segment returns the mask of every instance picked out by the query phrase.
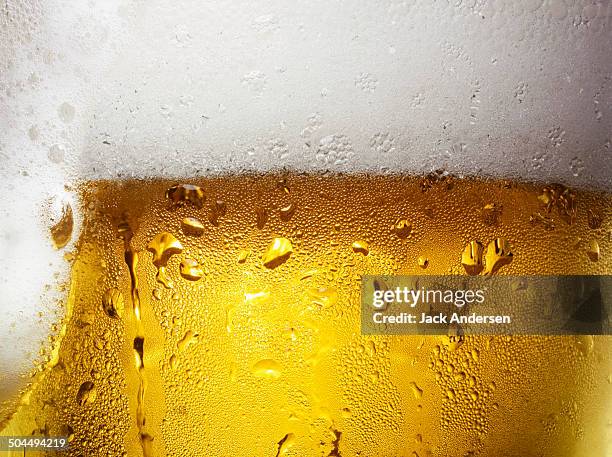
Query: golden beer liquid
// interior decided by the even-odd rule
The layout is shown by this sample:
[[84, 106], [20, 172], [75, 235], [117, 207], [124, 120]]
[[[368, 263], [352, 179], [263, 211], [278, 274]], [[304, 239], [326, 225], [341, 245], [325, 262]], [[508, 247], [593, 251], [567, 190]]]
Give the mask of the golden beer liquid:
[[[16, 412], [2, 426], [2, 435], [69, 435], [71, 449], [58, 455], [78, 456], [359, 457], [492, 456], [605, 456], [611, 453], [612, 339], [608, 336], [362, 336], [360, 330], [360, 277], [365, 274], [513, 274], [520, 275], [611, 274], [612, 195], [605, 193], [499, 180], [461, 179], [435, 175], [429, 177], [287, 174], [183, 180], [136, 180], [88, 182], [81, 189], [82, 232], [74, 254], [65, 321], [60, 326]], [[52, 455], [28, 450], [26, 456]], [[16, 403], [3, 397], [7, 408]]]

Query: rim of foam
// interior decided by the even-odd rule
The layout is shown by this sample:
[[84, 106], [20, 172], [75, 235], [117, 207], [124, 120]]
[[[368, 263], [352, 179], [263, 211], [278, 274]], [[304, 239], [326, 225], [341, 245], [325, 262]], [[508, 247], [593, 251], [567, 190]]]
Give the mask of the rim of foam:
[[403, 177], [412, 178], [447, 177], [461, 180], [510, 181], [514, 183], [541, 186], [560, 184], [576, 190], [609, 193], [612, 189], [612, 184], [608, 183], [596, 185], [574, 182], [561, 176], [557, 177], [539, 178], [535, 177], [527, 178], [517, 172], [504, 174], [468, 172], [451, 172], [444, 168], [424, 170], [416, 173], [411, 169], [401, 170], [389, 170], [384, 167], [348, 170], [335, 170], [328, 168], [295, 168], [286, 166], [261, 170], [256, 168], [243, 168], [234, 170], [222, 169], [207, 169], [205, 173], [201, 172], [192, 175], [184, 174], [161, 175], [149, 174], [134, 176], [127, 176], [105, 177], [101, 175], [95, 175], [88, 179], [82, 178], [73, 180], [72, 187], [77, 189], [81, 186], [94, 182], [117, 182], [134, 180], [141, 181], [161, 180], [187, 184], [190, 180], [241, 177], [250, 177], [254, 178], [272, 175], [292, 175], [335, 178], [364, 177]]

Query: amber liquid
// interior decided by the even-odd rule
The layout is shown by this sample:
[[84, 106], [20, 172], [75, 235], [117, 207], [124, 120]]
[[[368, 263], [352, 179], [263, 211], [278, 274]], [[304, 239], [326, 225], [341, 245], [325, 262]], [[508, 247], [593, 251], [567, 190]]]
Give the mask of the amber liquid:
[[362, 336], [360, 332], [360, 277], [365, 274], [611, 274], [612, 195], [602, 193], [496, 180], [456, 179], [444, 177], [274, 175], [240, 176], [178, 181], [142, 180], [88, 182], [80, 191], [84, 223], [73, 262], [67, 312], [28, 391], [19, 399], [7, 399], [16, 411], [3, 427], [2, 435], [69, 435], [69, 456], [388, 456], [608, 456], [612, 387], [611, 337], [468, 336], [460, 338], [425, 336]]

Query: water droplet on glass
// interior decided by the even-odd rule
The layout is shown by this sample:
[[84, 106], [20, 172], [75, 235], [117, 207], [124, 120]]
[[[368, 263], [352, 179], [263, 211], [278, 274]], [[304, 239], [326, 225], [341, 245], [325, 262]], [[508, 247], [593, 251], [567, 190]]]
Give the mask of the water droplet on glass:
[[274, 238], [267, 248], [262, 258], [262, 261], [265, 267], [272, 269], [277, 267], [283, 263], [289, 258], [293, 251], [291, 241], [286, 238], [278, 237], [280, 238]]
[[393, 228], [394, 232], [398, 237], [403, 239], [409, 237], [412, 233], [412, 224], [408, 220], [404, 219], [398, 219], [395, 224]]
[[213, 225], [218, 226], [219, 224], [219, 218], [225, 215], [227, 211], [227, 206], [225, 202], [221, 200], [217, 200], [211, 205], [208, 217], [209, 222]]
[[239, 264], [245, 263], [248, 258], [250, 255], [250, 251], [248, 250], [240, 250], [238, 254], [238, 256], [237, 260]]
[[161, 284], [167, 289], [172, 289], [173, 287], [173, 282], [168, 276], [165, 266], [159, 266], [158, 269], [156, 276], [156, 281]]
[[530, 220], [531, 225], [536, 226], [542, 226], [546, 231], [551, 231], [555, 229], [555, 225], [553, 220], [549, 217], [542, 214], [538, 212], [531, 215]]
[[598, 261], [600, 257], [600, 247], [597, 241], [595, 240], [591, 240], [587, 249], [587, 254], [590, 260], [594, 262]]
[[314, 288], [308, 290], [308, 294], [313, 304], [317, 305], [323, 309], [328, 308], [336, 304], [338, 300], [338, 293], [335, 288], [327, 287], [322, 287], [320, 288]]
[[172, 354], [169, 360], [168, 364], [170, 369], [174, 370], [176, 368], [178, 361], [177, 356], [174, 354]]
[[202, 223], [198, 219], [191, 217], [185, 217], [181, 223], [182, 229], [185, 234], [195, 236], [201, 236], [204, 231], [204, 227]]
[[256, 291], [254, 292], [246, 292], [244, 295], [245, 299], [245, 303], [252, 305], [259, 305], [269, 303], [271, 297], [270, 292], [266, 291]]
[[497, 238], [497, 239], [488, 244], [485, 259], [485, 274], [495, 274], [502, 266], [510, 264], [512, 262], [513, 256], [510, 245], [504, 238]]
[[182, 340], [179, 340], [177, 344], [177, 348], [179, 352], [183, 352], [185, 350], [190, 346], [196, 343], [197, 342], [198, 334], [192, 331], [193, 330], [188, 330], [181, 339]]
[[285, 455], [289, 452], [290, 448], [295, 444], [296, 439], [294, 433], [287, 433], [278, 443], [278, 451], [276, 455], [278, 457]]
[[156, 236], [147, 246], [147, 250], [153, 254], [153, 264], [158, 267], [162, 266], [166, 266], [169, 259], [172, 255], [182, 253], [183, 247], [179, 240], [171, 234], [167, 232], [162, 232]]
[[118, 289], [114, 288], [106, 291], [103, 296], [102, 303], [104, 311], [109, 317], [116, 318], [122, 318], [124, 311], [124, 299], [122, 293]]
[[254, 364], [251, 371], [255, 376], [263, 378], [277, 379], [281, 377], [282, 371], [281, 367], [279, 363], [271, 359], [265, 359], [261, 360]]
[[592, 353], [594, 346], [594, 339], [592, 335], [579, 335], [575, 336], [576, 346], [580, 352], [583, 356], [587, 356]]
[[189, 184], [177, 184], [168, 189], [165, 194], [167, 199], [168, 199], [174, 204], [180, 204], [190, 203], [201, 209], [206, 199], [204, 191], [201, 187]]
[[97, 397], [97, 391], [93, 382], [89, 381], [85, 381], [87, 382], [82, 383], [77, 393], [76, 399], [78, 404], [82, 406], [93, 403]]
[[280, 216], [281, 220], [286, 221], [290, 220], [293, 215], [294, 214], [296, 209], [296, 205], [292, 203], [290, 203], [290, 204], [280, 209]]
[[188, 280], [192, 281], [196, 281], [200, 279], [204, 274], [203, 270], [197, 261], [193, 259], [187, 258], [181, 261], [180, 268], [180, 273], [182, 277]]
[[417, 400], [422, 398], [423, 396], [423, 390], [413, 381], [412, 380], [409, 384], [414, 396]]
[[482, 256], [483, 254], [483, 245], [478, 241], [470, 241], [466, 246], [462, 254], [461, 262], [466, 272], [470, 275], [478, 275], [484, 268]]
[[363, 240], [357, 240], [352, 243], [352, 248], [355, 253], [359, 253], [365, 256], [369, 255], [369, 243]]

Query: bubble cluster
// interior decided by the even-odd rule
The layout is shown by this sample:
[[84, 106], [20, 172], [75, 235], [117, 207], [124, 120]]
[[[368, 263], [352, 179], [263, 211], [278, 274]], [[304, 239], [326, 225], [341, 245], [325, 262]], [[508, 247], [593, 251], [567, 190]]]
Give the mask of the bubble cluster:
[[315, 156], [316, 160], [326, 165], [341, 165], [350, 160], [354, 153], [352, 145], [348, 137], [344, 135], [331, 135], [322, 138], [319, 143]]

